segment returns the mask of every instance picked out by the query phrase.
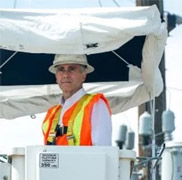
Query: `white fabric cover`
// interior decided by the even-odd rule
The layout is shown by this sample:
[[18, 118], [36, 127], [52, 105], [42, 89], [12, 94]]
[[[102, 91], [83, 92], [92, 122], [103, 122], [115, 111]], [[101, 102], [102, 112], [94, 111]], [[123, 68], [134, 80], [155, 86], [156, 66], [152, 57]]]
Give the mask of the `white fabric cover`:
[[[146, 38], [142, 52], [142, 62], [141, 69], [129, 64], [130, 72], [130, 82], [94, 83], [84, 85], [88, 92], [103, 92], [109, 100], [113, 113], [118, 113], [126, 110], [132, 107], [137, 106], [147, 101], [152, 97], [159, 96], [163, 89], [163, 81], [158, 67], [162, 56], [165, 45], [167, 35], [167, 31], [165, 23], [161, 23], [160, 15], [156, 5], [149, 7], [113, 8], [99, 8], [47, 10], [14, 10], [0, 9], [0, 48], [5, 49], [24, 52], [38, 53], [73, 54], [91, 54], [115, 50], [130, 40], [135, 36], [146, 35]], [[25, 115], [43, 112], [53, 104], [56, 104], [60, 91], [56, 85], [48, 85], [43, 86], [28, 86], [0, 87], [0, 118], [3, 117], [9, 119]], [[88, 48], [86, 46], [96, 44], [96, 47]]]
[[[98, 8], [59, 10], [0, 10], [0, 33], [1, 35], [0, 44], [2, 48], [12, 50], [24, 52], [43, 53], [68, 54], [71, 52], [74, 54], [90, 54], [114, 50], [124, 44], [135, 36], [144, 35], [159, 35], [160, 25], [161, 27], [160, 13], [155, 5], [150, 7], [113, 8]], [[92, 44], [94, 43], [98, 43], [98, 48], [86, 48], [86, 45]]]

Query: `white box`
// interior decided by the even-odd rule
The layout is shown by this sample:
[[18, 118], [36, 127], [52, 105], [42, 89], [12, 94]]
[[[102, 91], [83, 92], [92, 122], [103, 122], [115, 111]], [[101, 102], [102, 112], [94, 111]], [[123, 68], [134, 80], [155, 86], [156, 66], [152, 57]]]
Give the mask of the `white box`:
[[57, 146], [31, 146], [26, 148], [25, 163], [25, 180], [58, 180], [62, 179], [67, 180], [118, 180], [118, 175], [119, 171], [118, 167], [119, 163], [119, 151], [118, 147], [79, 147]]

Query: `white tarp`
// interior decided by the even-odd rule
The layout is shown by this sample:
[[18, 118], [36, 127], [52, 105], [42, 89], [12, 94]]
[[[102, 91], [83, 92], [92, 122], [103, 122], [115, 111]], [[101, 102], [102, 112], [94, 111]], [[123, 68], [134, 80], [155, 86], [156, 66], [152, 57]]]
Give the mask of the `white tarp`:
[[[157, 96], [162, 92], [163, 88], [162, 78], [158, 67], [160, 62], [166, 41], [167, 33], [165, 23], [161, 23], [160, 15], [156, 5], [149, 7], [115, 8], [97, 8], [57, 10], [14, 10], [0, 9], [0, 48], [5, 49], [24, 52], [39, 53], [85, 54], [91, 54], [103, 52], [112, 51], [118, 48], [130, 40], [135, 36], [146, 35], [146, 38], [142, 52], [142, 63], [140, 68], [129, 65], [130, 71], [130, 78], [129, 82], [95, 83], [89, 84], [85, 84], [85, 87], [88, 92], [103, 92], [109, 100], [113, 113], [119, 113], [132, 107], [137, 106], [147, 101], [152, 97]], [[53, 104], [57, 103], [57, 96], [61, 93], [55, 85], [43, 86], [28, 86], [24, 87], [18, 86], [12, 87], [0, 87], [0, 118], [4, 117], [9, 119], [25, 115], [43, 112]]]
[[[159, 11], [155, 5], [150, 7], [113, 8], [99, 8], [56, 10], [4, 10], [0, 10], [0, 32], [1, 36], [0, 41], [0, 47], [6, 49], [24, 52], [41, 53], [48, 53], [59, 54], [57, 53], [67, 54], [71, 52], [74, 54], [90, 54], [109, 51], [119, 48], [120, 46], [124, 44], [135, 36], [146, 35], [161, 36], [161, 21]], [[91, 44], [97, 44], [97, 47], [89, 48], [86, 47]]]

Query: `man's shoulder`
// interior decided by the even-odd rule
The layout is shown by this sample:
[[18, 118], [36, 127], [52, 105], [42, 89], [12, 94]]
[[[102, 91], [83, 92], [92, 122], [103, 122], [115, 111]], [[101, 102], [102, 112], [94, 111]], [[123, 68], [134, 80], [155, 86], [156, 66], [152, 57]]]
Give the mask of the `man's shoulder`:
[[99, 93], [94, 93], [92, 94], [86, 94], [88, 95], [94, 97], [92, 98], [101, 99], [105, 99], [107, 98], [103, 95], [105, 94]]
[[111, 115], [111, 111], [110, 106], [108, 100], [104, 95], [105, 94], [99, 93], [95, 93], [97, 94], [93, 94], [93, 99], [92, 102], [94, 107], [97, 103], [97, 107], [100, 106], [98, 107], [103, 107], [103, 106], [108, 108]]
[[105, 96], [101, 93], [93, 93], [91, 94], [86, 94], [85, 96], [86, 98], [84, 99], [88, 102], [90, 103], [88, 104], [94, 104], [101, 101], [106, 102], [107, 102], [107, 100]]
[[47, 110], [50, 111], [51, 111], [55, 109], [55, 110], [61, 108], [61, 105], [59, 104], [52, 106]]

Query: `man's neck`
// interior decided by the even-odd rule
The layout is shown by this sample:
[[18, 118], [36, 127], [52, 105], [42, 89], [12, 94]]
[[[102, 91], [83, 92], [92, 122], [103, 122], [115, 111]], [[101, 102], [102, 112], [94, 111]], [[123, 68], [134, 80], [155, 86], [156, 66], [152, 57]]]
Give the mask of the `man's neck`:
[[64, 93], [63, 96], [64, 101], [71, 97], [73, 94], [71, 93]]
[[75, 91], [69, 92], [71, 91], [67, 92], [63, 92], [63, 100], [66, 101], [68, 99], [81, 89], [83, 87], [80, 88]]

